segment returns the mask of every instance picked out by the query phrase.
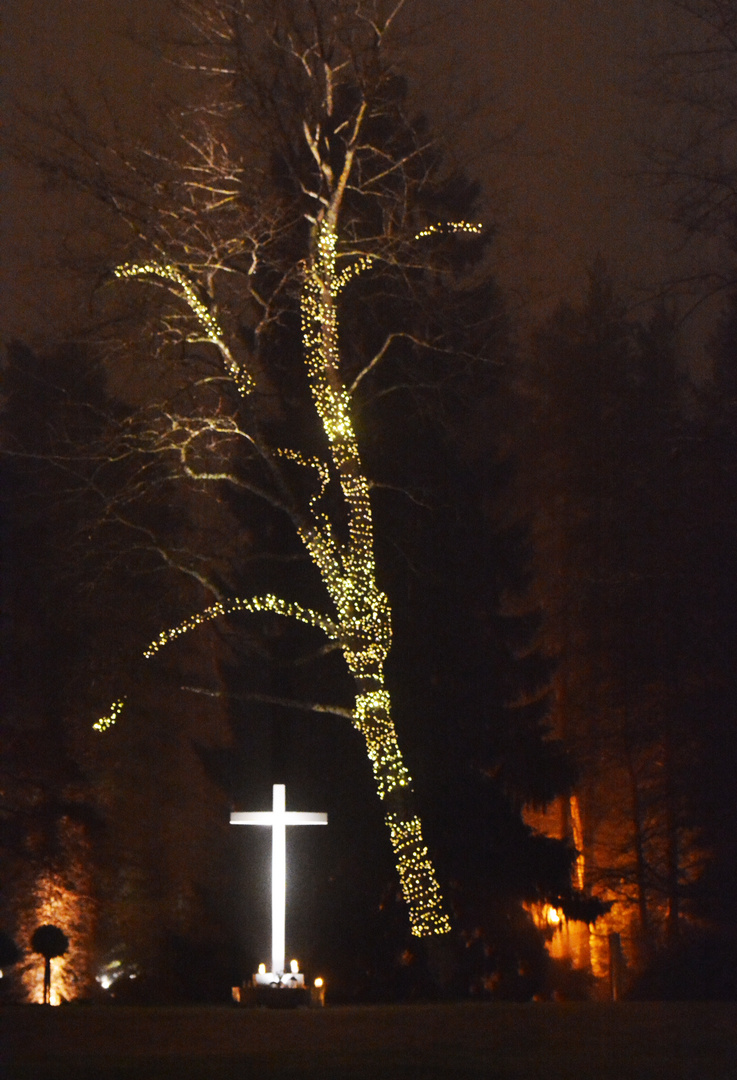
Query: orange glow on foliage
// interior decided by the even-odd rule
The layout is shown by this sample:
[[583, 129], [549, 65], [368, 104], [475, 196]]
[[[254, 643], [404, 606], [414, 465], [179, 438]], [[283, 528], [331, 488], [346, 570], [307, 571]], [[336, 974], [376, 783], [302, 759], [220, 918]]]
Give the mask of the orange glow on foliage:
[[93, 982], [91, 970], [92, 938], [94, 927], [94, 903], [91, 896], [89, 868], [85, 857], [86, 847], [81, 830], [68, 820], [65, 824], [64, 855], [57, 868], [46, 870], [39, 874], [28, 890], [29, 901], [18, 914], [15, 938], [24, 955], [17, 969], [26, 1003], [43, 1003], [44, 957], [33, 952], [30, 944], [33, 933], [40, 926], [49, 924], [59, 927], [69, 940], [69, 949], [64, 955], [51, 960], [51, 1004], [56, 1005], [88, 995]]

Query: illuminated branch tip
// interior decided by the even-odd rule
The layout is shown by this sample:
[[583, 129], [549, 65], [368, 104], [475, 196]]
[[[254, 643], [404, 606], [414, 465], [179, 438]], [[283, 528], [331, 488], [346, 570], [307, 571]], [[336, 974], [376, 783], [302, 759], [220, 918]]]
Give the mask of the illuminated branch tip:
[[376, 260], [374, 256], [370, 255], [365, 255], [360, 257], [353, 263], [343, 270], [340, 275], [335, 278], [333, 284], [333, 290], [336, 295], [352, 278], [365, 271], [372, 268]]
[[128, 263], [117, 266], [113, 272], [115, 277], [120, 278], [156, 277], [176, 284], [181, 292], [173, 290], [188, 306], [203, 328], [206, 340], [217, 346], [225, 360], [226, 366], [240, 393], [245, 396], [253, 390], [255, 385], [251, 376], [234, 359], [225, 341], [223, 332], [216, 318], [199, 298], [193, 286], [186, 276], [174, 266], [153, 262], [141, 263]]
[[438, 233], [442, 234], [447, 233], [461, 233], [480, 234], [483, 230], [483, 225], [480, 223], [471, 223], [464, 221], [456, 222], [442, 222], [427, 226], [415, 235], [415, 240], [429, 236]]
[[100, 732], [104, 732], [115, 724], [124, 707], [124, 699], [119, 699], [113, 702], [108, 713], [97, 720], [93, 725], [93, 730]]
[[310, 498], [310, 505], [314, 508], [315, 504], [324, 493], [330, 479], [330, 473], [328, 465], [320, 459], [316, 457], [307, 457], [300, 452], [286, 448], [277, 448], [276, 455], [292, 461], [306, 468], [314, 470], [319, 477], [320, 485], [318, 494], [314, 495]]
[[339, 630], [331, 620], [319, 613], [302, 607], [296, 603], [286, 601], [271, 594], [246, 599], [236, 598], [218, 602], [203, 611], [191, 616], [176, 626], [161, 632], [157, 638], [148, 646], [143, 655], [147, 660], [170, 642], [207, 622], [226, 615], [244, 611], [253, 613], [268, 612], [291, 618], [303, 623], [323, 630], [330, 639], [337, 640], [339, 636]]

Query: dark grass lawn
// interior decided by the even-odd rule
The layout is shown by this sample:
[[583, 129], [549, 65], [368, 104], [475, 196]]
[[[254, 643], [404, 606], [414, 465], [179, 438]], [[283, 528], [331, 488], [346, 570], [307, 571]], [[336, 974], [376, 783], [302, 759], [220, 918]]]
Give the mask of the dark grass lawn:
[[0, 1011], [0, 1079], [5, 1080], [248, 1080], [253, 1077], [298, 1080], [472, 1080], [737, 1080], [737, 1003], [479, 1004], [462, 1003], [288, 1010], [222, 1008], [42, 1007], [6, 1007]]

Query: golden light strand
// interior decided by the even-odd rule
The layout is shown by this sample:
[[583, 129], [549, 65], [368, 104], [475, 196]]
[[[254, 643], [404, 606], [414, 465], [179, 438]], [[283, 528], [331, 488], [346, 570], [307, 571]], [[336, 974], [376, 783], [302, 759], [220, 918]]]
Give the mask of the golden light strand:
[[336, 296], [345, 286], [348, 282], [361, 273], [372, 268], [376, 261], [374, 257], [370, 255], [366, 255], [358, 258], [355, 262], [350, 265], [334, 280], [333, 291]]
[[93, 725], [93, 729], [99, 732], [105, 731], [115, 724], [124, 707], [124, 699], [119, 699], [113, 702], [108, 713], [97, 720]]
[[173, 266], [154, 262], [148, 262], [141, 264], [128, 263], [120, 265], [113, 270], [114, 275], [119, 278], [133, 278], [151, 276], [173, 282], [180, 288], [173, 293], [185, 301], [203, 329], [206, 340], [218, 347], [225, 361], [226, 366], [239, 392], [244, 396], [248, 395], [254, 388], [253, 378], [234, 359], [225, 341], [223, 333], [217, 320], [199, 298], [191, 283], [183, 273]]
[[483, 230], [483, 225], [479, 223], [471, 223], [464, 221], [456, 222], [441, 222], [427, 226], [415, 235], [414, 239], [417, 240], [435, 234], [463, 233], [476, 234], [480, 234]]
[[413, 935], [420, 937], [447, 933], [450, 929], [450, 922], [444, 911], [442, 898], [422, 835], [420, 819], [416, 817], [401, 821], [396, 814], [387, 814], [386, 819], [389, 828], [403, 895], [410, 910], [411, 928]]
[[197, 628], [207, 622], [225, 615], [241, 612], [268, 612], [293, 619], [311, 626], [322, 629], [331, 639], [335, 639], [340, 635], [338, 629], [333, 622], [321, 614], [270, 594], [249, 598], [233, 598], [219, 602], [189, 617], [177, 625], [161, 632], [144, 651], [143, 656], [148, 659], [170, 642]]
[[[384, 665], [391, 643], [391, 613], [388, 599], [377, 587], [369, 487], [362, 468], [350, 412], [350, 398], [339, 377], [340, 361], [336, 296], [354, 274], [371, 267], [372, 259], [359, 260], [338, 276], [335, 272], [337, 235], [328, 222], [322, 222], [318, 236], [316, 256], [306, 275], [302, 298], [302, 337], [313, 401], [324, 428], [349, 514], [349, 543], [339, 550], [327, 539], [323, 522], [315, 517], [314, 528], [301, 535], [337, 609], [343, 652], [348, 668], [360, 684], [371, 683], [374, 689], [356, 694], [354, 723], [364, 736], [380, 799], [384, 800], [398, 789], [410, 787], [411, 778], [402, 759], [390, 710], [390, 697], [384, 686]], [[391, 813], [387, 818], [413, 934], [419, 937], [449, 932], [450, 927], [432, 865], [422, 841], [419, 819], [403, 820]], [[451, 223], [451, 231], [477, 231], [463, 223]]]
[[366, 741], [368, 757], [371, 761], [378, 792], [382, 800], [395, 789], [411, 785], [411, 777], [403, 762], [390, 712], [390, 696], [386, 690], [382, 689], [357, 695], [354, 716], [354, 724], [363, 735]]

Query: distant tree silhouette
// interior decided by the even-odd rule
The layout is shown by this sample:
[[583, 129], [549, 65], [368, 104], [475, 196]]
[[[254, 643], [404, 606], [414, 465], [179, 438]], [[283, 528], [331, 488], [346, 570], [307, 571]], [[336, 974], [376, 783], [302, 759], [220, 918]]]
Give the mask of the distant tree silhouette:
[[13, 965], [17, 963], [21, 955], [20, 951], [14, 940], [6, 933], [0, 931], [0, 970]]
[[[528, 821], [550, 835], [568, 835], [579, 854], [578, 885], [600, 900], [616, 904], [605, 927], [621, 934], [629, 964], [642, 967], [657, 950], [672, 945], [694, 917], [693, 897], [706, 857], [708, 815], [693, 777], [707, 775], [694, 767], [707, 751], [707, 717], [717, 716], [714, 688], [726, 678], [716, 672], [728, 638], [718, 625], [729, 575], [725, 526], [731, 495], [720, 484], [716, 439], [706, 451], [705, 407], [677, 361], [675, 326], [666, 309], [640, 324], [626, 308], [601, 262], [591, 273], [588, 294], [582, 306], [563, 304], [537, 332], [517, 373], [521, 423], [512, 440], [519, 464], [511, 488], [509, 524], [529, 525], [531, 545], [530, 578], [508, 602], [512, 613], [541, 612], [532, 642], [538, 655], [553, 661], [550, 727], [572, 756], [579, 773], [571, 797]], [[542, 699], [529, 692], [520, 699], [526, 709], [541, 707]], [[596, 971], [601, 977], [608, 962], [602, 949], [601, 960], [591, 953]], [[601, 923], [585, 948], [596, 949], [605, 929]]]

